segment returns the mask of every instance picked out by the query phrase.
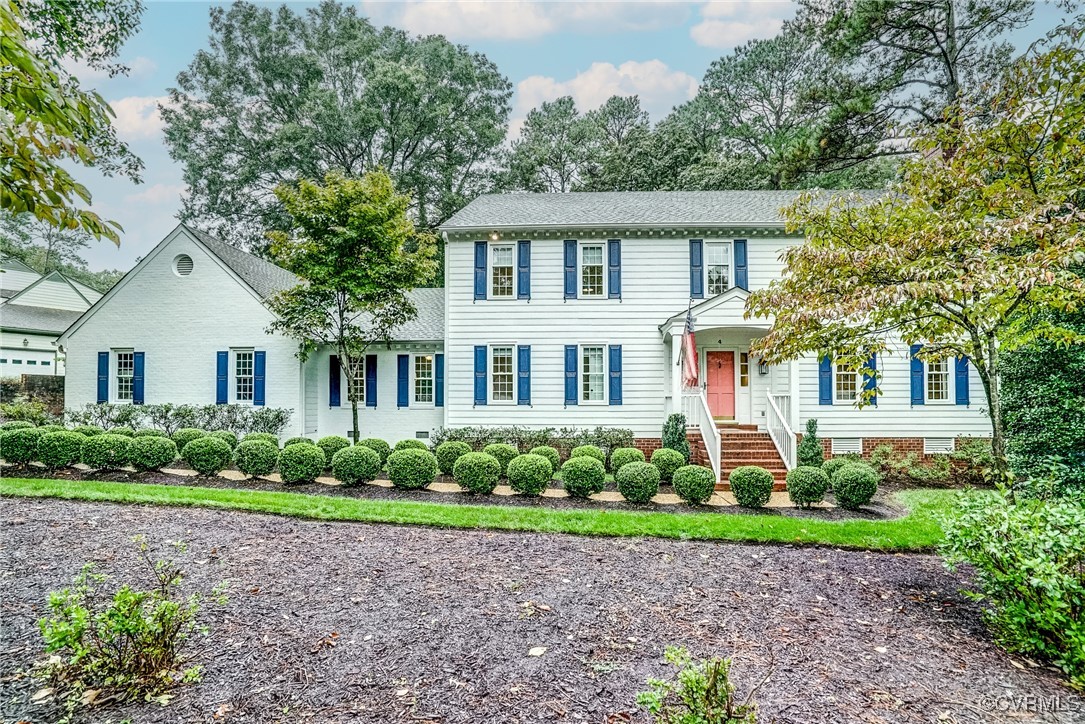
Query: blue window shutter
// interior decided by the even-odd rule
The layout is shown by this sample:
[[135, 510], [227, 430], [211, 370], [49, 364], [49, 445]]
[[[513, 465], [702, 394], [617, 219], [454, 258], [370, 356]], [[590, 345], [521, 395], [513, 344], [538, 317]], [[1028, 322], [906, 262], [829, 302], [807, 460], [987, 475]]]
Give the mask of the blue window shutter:
[[910, 350], [911, 405], [921, 405], [925, 404], [924, 384], [924, 363], [917, 355], [924, 345], [912, 344]]
[[365, 363], [365, 403], [366, 407], [376, 408], [378, 403], [377, 398], [377, 355], [367, 355]]
[[747, 240], [737, 238], [734, 242], [735, 274], [735, 285], [744, 290], [749, 290], [748, 275], [748, 267]]
[[564, 299], [577, 299], [577, 272], [576, 268], [577, 250], [577, 244], [576, 240], [564, 240]]
[[254, 351], [254, 397], [253, 404], [256, 406], [265, 406], [266, 355], [266, 351]]
[[341, 406], [341, 368], [339, 356], [334, 354], [329, 356], [329, 406], [333, 407], [337, 407]]
[[228, 398], [228, 377], [229, 355], [229, 351], [218, 351], [216, 355], [216, 404], [227, 404]]
[[528, 345], [518, 345], [517, 350], [517, 405], [531, 405], [531, 347]]
[[610, 239], [607, 244], [608, 258], [608, 297], [620, 299], [622, 294], [621, 289], [621, 240], [617, 239]]
[[690, 298], [704, 298], [704, 293], [703, 244], [703, 241], [699, 239], [690, 240]]
[[957, 405], [969, 405], [970, 401], [969, 396], [969, 361], [967, 357], [961, 356], [955, 358], [955, 401]]
[[397, 357], [397, 407], [409, 407], [409, 354], [399, 354]]
[[622, 345], [609, 345], [609, 405], [622, 405]]
[[565, 405], [578, 405], [577, 385], [578, 367], [578, 349], [577, 345], [565, 345]]
[[108, 403], [109, 395], [109, 376], [110, 352], [98, 352], [97, 373], [97, 402], [100, 404]]
[[474, 405], [487, 405], [487, 347], [484, 345], [478, 345], [474, 347]]
[[487, 244], [483, 241], [475, 241], [474, 262], [474, 300], [485, 300], [487, 283], [486, 275], [487, 259]]
[[518, 276], [517, 285], [517, 299], [531, 299], [530, 282], [531, 258], [531, 242], [528, 240], [520, 240], [517, 245], [517, 272]]
[[140, 405], [144, 404], [144, 399], [145, 357], [145, 352], [134, 352], [133, 357], [133, 378], [132, 382], [133, 404]]
[[434, 398], [436, 407], [444, 407], [444, 392], [445, 380], [444, 357], [444, 353], [437, 353], [435, 356], [435, 370], [434, 377], [435, 381]]
[[818, 395], [819, 405], [832, 405], [832, 362], [830, 358], [826, 356], [819, 359], [819, 374], [818, 378], [819, 384], [819, 393]]
[[[869, 359], [865, 365], [866, 369], [873, 373], [877, 371], [877, 362], [876, 353], [872, 353]], [[874, 374], [867, 374], [865, 377], [865, 384], [864, 386], [866, 390], [872, 390], [876, 389], [876, 380]], [[875, 394], [870, 401], [872, 405], [877, 405], [877, 398]]]

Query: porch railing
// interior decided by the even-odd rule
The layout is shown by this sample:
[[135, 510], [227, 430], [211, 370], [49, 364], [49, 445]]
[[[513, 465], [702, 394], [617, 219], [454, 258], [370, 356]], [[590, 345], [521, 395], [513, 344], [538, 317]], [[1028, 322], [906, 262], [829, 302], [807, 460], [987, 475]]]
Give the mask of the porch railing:
[[790, 419], [790, 395], [774, 395], [770, 393], [767, 397], [768, 404], [767, 423], [767, 430], [776, 448], [785, 464], [786, 469], [790, 471], [796, 467], [797, 442], [795, 434], [790, 427], [788, 420]]
[[721, 467], [721, 436], [719, 431], [708, 407], [707, 398], [703, 389], [697, 388], [684, 390], [682, 397], [682, 411], [686, 418], [687, 427], [697, 428], [700, 432], [706, 448], [711, 466], [717, 481], [720, 481]]

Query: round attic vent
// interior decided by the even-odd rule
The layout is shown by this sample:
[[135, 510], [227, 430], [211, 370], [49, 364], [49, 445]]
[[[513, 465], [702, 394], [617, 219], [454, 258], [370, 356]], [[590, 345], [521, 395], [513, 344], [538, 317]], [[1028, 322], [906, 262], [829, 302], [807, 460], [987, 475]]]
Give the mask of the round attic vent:
[[180, 254], [174, 258], [174, 272], [179, 276], [188, 276], [193, 271], [193, 261], [191, 257], [186, 254]]

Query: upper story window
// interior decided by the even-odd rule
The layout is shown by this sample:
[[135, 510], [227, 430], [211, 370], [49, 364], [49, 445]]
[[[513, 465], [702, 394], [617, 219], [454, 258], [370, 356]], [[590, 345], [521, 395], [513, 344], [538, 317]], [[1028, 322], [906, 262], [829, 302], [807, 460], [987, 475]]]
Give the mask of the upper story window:
[[859, 385], [858, 374], [853, 370], [849, 369], [843, 365], [837, 364], [834, 367], [834, 373], [833, 377], [834, 389], [833, 400], [837, 403], [853, 403], [858, 399], [859, 389]]
[[235, 400], [239, 402], [252, 402], [254, 398], [254, 352], [250, 350], [236, 350], [234, 354], [234, 362], [235, 380], [234, 384], [235, 394]]
[[604, 293], [604, 246], [600, 244], [582, 244], [580, 250], [581, 254], [580, 265], [580, 297], [602, 297]]
[[948, 357], [943, 359], [926, 361], [926, 377], [925, 392], [927, 402], [951, 402], [951, 384], [950, 363]]
[[605, 393], [604, 387], [606, 378], [604, 356], [604, 346], [582, 346], [581, 351], [581, 378], [580, 382], [582, 402], [603, 402]]
[[496, 298], [512, 298], [514, 294], [514, 246], [510, 244], [498, 244], [490, 246], [491, 260], [491, 297]]
[[434, 400], [434, 355], [415, 355], [414, 360], [414, 402], [418, 404], [432, 404]]
[[709, 296], [720, 294], [728, 290], [732, 285], [732, 246], [730, 242], [707, 242], [705, 246], [706, 290]]
[[134, 351], [121, 351], [116, 353], [116, 400], [119, 402], [131, 402], [133, 399]]
[[509, 403], [514, 402], [514, 377], [513, 346], [509, 345], [491, 347], [491, 395], [494, 403]]

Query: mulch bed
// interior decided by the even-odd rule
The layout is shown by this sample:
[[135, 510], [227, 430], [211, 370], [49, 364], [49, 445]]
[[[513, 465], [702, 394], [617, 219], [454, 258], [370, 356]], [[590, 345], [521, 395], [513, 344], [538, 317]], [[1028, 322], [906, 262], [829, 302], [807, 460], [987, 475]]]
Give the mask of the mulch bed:
[[[48, 592], [66, 585], [85, 561], [95, 561], [103, 572], [131, 581], [139, 571], [131, 537], [141, 533], [159, 556], [177, 559], [187, 573], [186, 587], [205, 592], [229, 578], [229, 604], [204, 609], [210, 635], [200, 641], [204, 680], [178, 690], [170, 706], [116, 703], [78, 714], [77, 721], [190, 722], [644, 722], [633, 701], [647, 678], [671, 675], [661, 656], [666, 645], [684, 646], [697, 656], [733, 656], [735, 685], [744, 693], [764, 680], [757, 696], [764, 722], [845, 722], [1005, 721], [1009, 715], [995, 705], [1010, 696], [1071, 697], [1055, 673], [1010, 658], [994, 646], [975, 606], [958, 592], [966, 577], [946, 572], [936, 557], [645, 539], [620, 539], [317, 522], [230, 511], [9, 498], [3, 501], [0, 523], [4, 543], [0, 643], [0, 720], [50, 722], [61, 716], [54, 704], [29, 702], [39, 685], [19, 673], [42, 653], [36, 624]], [[1066, 711], [1024, 716], [1030, 720], [1080, 722], [1080, 712]], [[177, 554], [170, 541], [187, 541], [187, 553]], [[543, 656], [529, 656], [530, 648], [543, 646]]]

